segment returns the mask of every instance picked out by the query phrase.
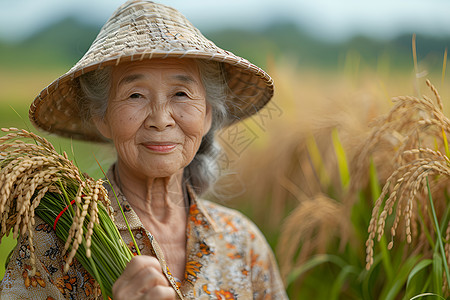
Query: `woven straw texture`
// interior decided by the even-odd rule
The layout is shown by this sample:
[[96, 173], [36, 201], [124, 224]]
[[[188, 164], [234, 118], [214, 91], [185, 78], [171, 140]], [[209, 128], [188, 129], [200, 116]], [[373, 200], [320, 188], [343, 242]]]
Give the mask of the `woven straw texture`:
[[40, 129], [63, 136], [92, 141], [103, 141], [102, 137], [91, 123], [86, 123], [81, 119], [76, 99], [81, 96], [77, 76], [107, 66], [116, 65], [123, 62], [157, 58], [192, 58], [218, 61], [224, 63], [225, 74], [229, 90], [229, 100], [227, 104], [230, 115], [227, 126], [255, 113], [267, 103], [273, 95], [273, 82], [269, 75], [259, 68], [246, 60], [220, 48], [203, 36], [183, 15], [173, 8], [148, 1], [134, 1], [127, 2], [120, 7], [116, 11], [103, 27], [90, 48], [75, 66], [44, 89], [35, 99], [30, 107], [29, 116], [33, 125]]

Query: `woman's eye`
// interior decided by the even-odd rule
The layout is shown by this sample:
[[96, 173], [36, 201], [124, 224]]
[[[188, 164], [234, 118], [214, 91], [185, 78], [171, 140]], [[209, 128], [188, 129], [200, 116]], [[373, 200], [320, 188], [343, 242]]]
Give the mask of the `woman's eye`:
[[174, 95], [178, 97], [184, 97], [188, 95], [184, 92], [178, 92]]
[[141, 98], [142, 96], [142, 95], [138, 93], [134, 93], [130, 95], [130, 98], [135, 99]]

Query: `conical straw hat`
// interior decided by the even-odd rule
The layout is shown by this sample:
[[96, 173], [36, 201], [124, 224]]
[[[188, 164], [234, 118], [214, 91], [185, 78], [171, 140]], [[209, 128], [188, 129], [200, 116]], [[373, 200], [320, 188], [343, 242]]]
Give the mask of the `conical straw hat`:
[[207, 39], [178, 11], [170, 7], [148, 1], [135, 0], [127, 2], [117, 9], [103, 27], [88, 51], [73, 68], [46, 87], [35, 99], [30, 108], [29, 117], [34, 126], [45, 131], [63, 136], [92, 141], [105, 141], [93, 125], [82, 120], [76, 100], [81, 95], [77, 77], [85, 73], [107, 66], [113, 66], [123, 62], [157, 58], [193, 58], [217, 61], [224, 63], [225, 74], [229, 91], [229, 100], [227, 104], [230, 116], [226, 125], [234, 123], [255, 113], [267, 103], [273, 95], [273, 82], [270, 76], [261, 69], [248, 61], [218, 47], [214, 43]]

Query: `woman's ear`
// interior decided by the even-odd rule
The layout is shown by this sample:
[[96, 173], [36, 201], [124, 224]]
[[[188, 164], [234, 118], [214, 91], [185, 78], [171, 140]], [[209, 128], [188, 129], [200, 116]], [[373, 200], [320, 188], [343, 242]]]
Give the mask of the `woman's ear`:
[[105, 138], [110, 139], [111, 139], [111, 132], [109, 124], [106, 119], [106, 118], [97, 117], [93, 117], [92, 119], [97, 129]]

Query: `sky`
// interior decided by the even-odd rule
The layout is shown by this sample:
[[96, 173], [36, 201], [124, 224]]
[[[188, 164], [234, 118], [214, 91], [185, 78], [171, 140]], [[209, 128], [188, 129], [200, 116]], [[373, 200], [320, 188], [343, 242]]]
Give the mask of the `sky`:
[[[230, 27], [239, 28], [259, 29], [269, 26], [274, 21], [291, 20], [319, 38], [334, 41], [346, 39], [356, 34], [362, 34], [377, 38], [391, 38], [402, 33], [422, 33], [450, 37], [450, 0], [229, 0], [225, 1], [201, 0], [161, 0], [160, 2], [174, 7], [181, 11], [187, 18], [203, 32], [210, 30]], [[72, 15], [81, 20], [97, 25], [103, 24], [123, 0], [0, 0], [0, 39], [13, 40], [21, 40], [36, 31], [67, 16]]]

